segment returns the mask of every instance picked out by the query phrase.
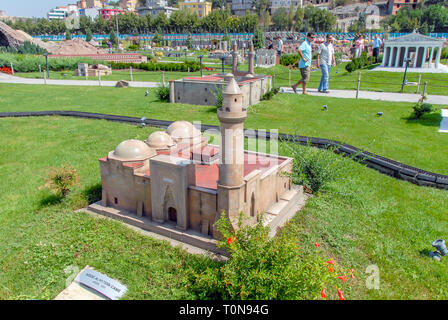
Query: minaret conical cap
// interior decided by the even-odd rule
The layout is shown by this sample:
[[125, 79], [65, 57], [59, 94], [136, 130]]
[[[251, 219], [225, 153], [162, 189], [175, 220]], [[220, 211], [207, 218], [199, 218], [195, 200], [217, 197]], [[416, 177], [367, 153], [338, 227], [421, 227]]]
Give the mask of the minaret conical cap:
[[233, 79], [232, 77], [227, 86], [223, 92], [223, 94], [233, 95], [238, 94], [242, 94], [242, 93], [237, 83], [234, 78]]

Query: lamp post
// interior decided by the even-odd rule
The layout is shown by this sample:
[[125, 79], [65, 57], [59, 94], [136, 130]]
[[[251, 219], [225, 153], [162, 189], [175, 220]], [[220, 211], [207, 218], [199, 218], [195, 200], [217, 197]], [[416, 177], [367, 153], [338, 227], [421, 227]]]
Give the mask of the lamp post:
[[203, 77], [203, 72], [202, 61], [203, 55], [199, 55], [198, 57], [200, 60], [200, 67], [201, 77]]
[[50, 78], [49, 68], [48, 59], [48, 52], [44, 52], [43, 55], [44, 56], [46, 60], [46, 64], [47, 74], [48, 78]]
[[411, 58], [406, 58], [404, 59], [405, 63], [405, 70], [403, 79], [402, 84], [401, 92], [405, 91], [404, 90], [404, 88], [406, 81], [406, 76], [408, 65], [411, 60]]

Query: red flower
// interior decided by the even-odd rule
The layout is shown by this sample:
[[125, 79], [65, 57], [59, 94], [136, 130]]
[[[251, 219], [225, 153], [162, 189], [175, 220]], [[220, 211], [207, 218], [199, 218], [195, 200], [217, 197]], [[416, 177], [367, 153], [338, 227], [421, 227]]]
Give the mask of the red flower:
[[233, 237], [229, 237], [227, 240], [228, 245], [231, 245], [233, 242]]
[[337, 291], [338, 295], [341, 301], [342, 300], [346, 300], [342, 292], [342, 290], [341, 292], [338, 288]]
[[334, 265], [335, 265], [334, 261], [332, 259], [326, 262], [329, 264]]
[[344, 282], [346, 282], [346, 276], [338, 276], [338, 278], [342, 280]]
[[352, 272], [351, 277], [351, 279], [354, 279], [354, 276]]
[[354, 273], [354, 269], [351, 269], [350, 272], [353, 273]]
[[319, 246], [319, 245], [316, 241], [314, 244], [317, 249]]
[[330, 273], [331, 271], [331, 273], [334, 272], [334, 268], [332, 267], [326, 266]]
[[321, 297], [325, 299], [326, 299], [327, 295], [326, 297], [326, 290], [324, 287], [321, 292]]

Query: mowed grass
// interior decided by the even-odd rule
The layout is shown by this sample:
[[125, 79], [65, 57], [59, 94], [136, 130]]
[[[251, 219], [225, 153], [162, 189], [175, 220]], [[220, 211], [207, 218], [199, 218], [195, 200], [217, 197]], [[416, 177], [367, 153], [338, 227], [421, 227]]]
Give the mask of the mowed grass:
[[[125, 299], [194, 299], [189, 271], [200, 272], [207, 267], [216, 268], [219, 264], [204, 257], [188, 254], [165, 243], [142, 235], [125, 227], [119, 222], [96, 218], [73, 210], [99, 199], [101, 187], [100, 172], [97, 160], [125, 139], [145, 139], [154, 129], [98, 120], [76, 119], [64, 117], [32, 117], [28, 118], [0, 118], [0, 137], [2, 141], [0, 152], [0, 281], [0, 299], [52, 299], [65, 288], [67, 278], [73, 274], [71, 270], [89, 265], [127, 285], [129, 289]], [[320, 195], [311, 198], [303, 211], [299, 212], [287, 227], [297, 232], [297, 238], [306, 254], [315, 254], [314, 241], [320, 244], [321, 253], [347, 268], [355, 269], [355, 279], [349, 279], [343, 286], [346, 299], [448, 299], [448, 259], [437, 262], [427, 258], [433, 240], [445, 237], [448, 226], [448, 195], [446, 191], [422, 187], [388, 177], [347, 159], [343, 164], [342, 178], [332, 183]], [[50, 167], [59, 166], [70, 163], [79, 171], [81, 184], [61, 203], [47, 190], [40, 188]], [[370, 275], [366, 271], [366, 267], [373, 264], [379, 267], [380, 290], [371, 290], [366, 287], [366, 281]]]
[[[368, 91], [391, 92], [401, 92], [401, 90], [404, 72], [396, 72], [374, 71], [370, 70], [370, 66], [350, 73], [345, 70], [346, 63], [342, 63], [330, 69], [330, 76], [329, 89], [356, 90], [359, 74], [361, 72], [360, 90]], [[432, 95], [448, 95], [448, 74], [438, 73], [439, 74], [421, 73], [421, 84], [419, 90], [420, 95], [423, 91], [423, 83], [427, 82], [426, 93]], [[289, 87], [289, 69], [283, 66], [278, 65], [267, 69], [257, 68], [256, 73], [275, 75], [275, 86]], [[319, 68], [318, 70], [311, 72], [309, 88], [318, 88], [321, 77], [321, 72]], [[419, 74], [408, 70], [406, 77], [407, 82], [418, 82]], [[301, 77], [299, 69], [292, 69], [291, 74], [291, 84], [297, 82]], [[404, 88], [404, 93], [416, 93], [417, 87], [409, 85]]]
[[[346, 63], [342, 63], [332, 68], [330, 72], [330, 89], [352, 90], [356, 90], [359, 72], [361, 72], [360, 90], [386, 92], [400, 92], [403, 80], [404, 72], [395, 72], [373, 71], [368, 67], [350, 73], [345, 70]], [[419, 88], [419, 93], [423, 92], [424, 82], [427, 82], [426, 93], [434, 95], [448, 95], [448, 74], [441, 74], [421, 73], [421, 84]], [[256, 74], [264, 74], [275, 75], [275, 86], [289, 87], [289, 83], [293, 84], [301, 78], [299, 69], [292, 69], [291, 74], [291, 80], [289, 80], [289, 69], [281, 64], [270, 68], [255, 68]], [[133, 81], [162, 82], [162, 72], [152, 72], [133, 70]], [[114, 70], [112, 75], [104, 76], [100, 79], [113, 81], [124, 80], [131, 80], [130, 74], [129, 70]], [[79, 77], [74, 75], [74, 71], [61, 71], [55, 72], [51, 71], [51, 79], [85, 80], [85, 77]], [[309, 86], [311, 88], [318, 88], [321, 77], [321, 70], [312, 71]], [[176, 80], [188, 76], [188, 72], [165, 72], [165, 81]], [[204, 66], [210, 67], [216, 69], [213, 71], [202, 70], [204, 75], [216, 74], [221, 72], [221, 65], [215, 65], [204, 63]], [[16, 73], [16, 76], [28, 78], [41, 78], [40, 72], [32, 72], [30, 73]], [[408, 82], [418, 82], [419, 73], [412, 72], [408, 72], [406, 78]], [[417, 87], [414, 85], [409, 85], [404, 88], [404, 93], [416, 93]], [[247, 71], [248, 67], [247, 63], [238, 66], [239, 70]], [[200, 76], [200, 72], [191, 72], [189, 76]], [[98, 80], [98, 77], [89, 77], [88, 80]], [[231, 70], [231, 66], [225, 65], [226, 71]]]
[[[83, 269], [87, 264], [125, 283], [129, 289], [126, 298], [131, 299], [191, 299], [195, 297], [184, 284], [189, 266], [200, 268], [214, 262], [202, 256], [190, 255], [183, 251], [171, 247], [168, 243], [144, 236], [125, 227], [118, 222], [92, 217], [84, 213], [73, 213], [74, 209], [86, 206], [89, 202], [98, 201], [101, 196], [101, 184], [98, 158], [105, 155], [123, 140], [133, 138], [144, 140], [154, 128], [141, 128], [109, 122], [63, 118], [42, 118], [0, 119], [2, 146], [0, 153], [0, 299], [52, 299], [65, 288], [67, 278], [73, 275], [74, 268]], [[80, 185], [62, 203], [46, 189], [41, 189], [49, 168], [70, 164], [77, 169], [80, 175]]]
[[[342, 99], [326, 97], [279, 94], [269, 101], [263, 101], [250, 108], [245, 124], [246, 129], [277, 129], [282, 133], [289, 133], [331, 139], [350, 144], [367, 151], [427, 170], [448, 175], [446, 164], [447, 155], [443, 148], [448, 142], [448, 135], [438, 132], [441, 116], [439, 109], [419, 120], [410, 119], [413, 103], [398, 103], [360, 99]], [[205, 124], [219, 125], [215, 107], [165, 103], [157, 101], [154, 90], [150, 89], [150, 95], [145, 97], [146, 88], [131, 88], [123, 89], [103, 87], [91, 87], [0, 84], [0, 112], [13, 111], [71, 110], [150, 118], [154, 119], [199, 121]], [[322, 109], [323, 104], [328, 105], [328, 112]], [[384, 112], [382, 117], [376, 116], [379, 111]]]

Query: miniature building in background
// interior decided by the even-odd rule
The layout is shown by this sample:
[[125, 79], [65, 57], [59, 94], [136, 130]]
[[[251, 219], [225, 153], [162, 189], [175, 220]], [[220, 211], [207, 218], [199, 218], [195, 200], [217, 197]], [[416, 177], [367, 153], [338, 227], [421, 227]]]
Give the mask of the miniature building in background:
[[[257, 222], [257, 214], [265, 214], [265, 223], [285, 221], [283, 215], [290, 211], [302, 195], [302, 190], [293, 185], [289, 177], [283, 173], [292, 171], [292, 158], [253, 152], [244, 150], [244, 122], [247, 116], [247, 110], [242, 105], [242, 93], [234, 78], [230, 75], [227, 87], [223, 93], [223, 107], [218, 110], [221, 139], [220, 146], [210, 145], [207, 140], [197, 128], [187, 121], [175, 121], [166, 130], [152, 133], [145, 142], [138, 140], [125, 140], [105, 157], [100, 159], [102, 186], [102, 201], [89, 207], [94, 211], [119, 216], [125, 211], [129, 219], [144, 218], [149, 222], [157, 223], [160, 228], [169, 228], [182, 232], [190, 230], [201, 237], [219, 238], [214, 224], [225, 211], [234, 227], [238, 216], [242, 211], [250, 224]], [[185, 240], [186, 234], [182, 233], [181, 241]]]
[[100, 75], [103, 76], [107, 75], [112, 74], [112, 70], [111, 68], [101, 64], [94, 64], [90, 66], [88, 64], [84, 63], [80, 63], [79, 62], [78, 67], [75, 71], [75, 76], [85, 76], [96, 77]]

